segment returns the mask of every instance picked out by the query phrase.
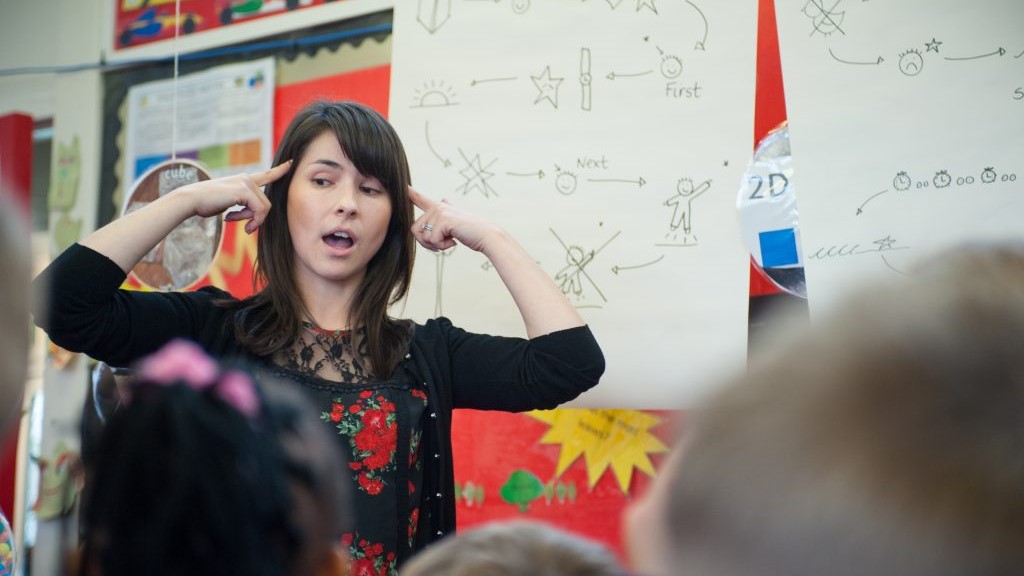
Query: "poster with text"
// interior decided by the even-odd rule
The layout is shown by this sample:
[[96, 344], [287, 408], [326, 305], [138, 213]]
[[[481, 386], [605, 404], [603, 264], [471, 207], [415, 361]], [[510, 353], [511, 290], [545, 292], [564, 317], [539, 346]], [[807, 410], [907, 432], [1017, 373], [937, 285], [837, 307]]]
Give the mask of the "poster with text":
[[122, 184], [128, 186], [149, 168], [172, 157], [192, 159], [202, 163], [213, 177], [268, 168], [272, 159], [272, 130], [275, 82], [273, 57], [239, 64], [222, 66], [198, 73], [133, 86], [128, 93], [127, 113]]

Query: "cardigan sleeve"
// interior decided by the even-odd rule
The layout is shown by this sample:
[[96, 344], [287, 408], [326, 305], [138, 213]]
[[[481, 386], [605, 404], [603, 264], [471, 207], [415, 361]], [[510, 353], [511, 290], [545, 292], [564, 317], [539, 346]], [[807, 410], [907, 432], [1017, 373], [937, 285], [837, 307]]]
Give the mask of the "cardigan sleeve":
[[452, 325], [446, 317], [431, 321], [443, 336], [448, 356], [448, 370], [453, 407], [515, 411], [553, 408], [576, 397], [597, 384], [605, 368], [604, 356], [591, 330], [586, 326], [562, 330], [530, 339], [486, 335], [468, 332]]
[[191, 339], [202, 344], [220, 329], [211, 323], [219, 314], [213, 313], [215, 297], [230, 297], [226, 292], [213, 288], [206, 288], [193, 292], [151, 292], [120, 290], [127, 275], [118, 265], [102, 254], [76, 243], [58, 256], [32, 283], [35, 294], [45, 294], [34, 313], [34, 322], [45, 331], [54, 343], [73, 352], [82, 352], [94, 358], [115, 366], [127, 366], [139, 358], [155, 351], [166, 342], [177, 337]]

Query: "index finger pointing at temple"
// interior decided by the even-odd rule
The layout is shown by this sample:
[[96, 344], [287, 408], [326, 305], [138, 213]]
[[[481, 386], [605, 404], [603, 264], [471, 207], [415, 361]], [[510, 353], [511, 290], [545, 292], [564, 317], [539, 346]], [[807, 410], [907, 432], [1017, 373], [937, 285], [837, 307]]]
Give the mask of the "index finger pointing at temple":
[[425, 212], [438, 203], [418, 192], [410, 186], [408, 190], [409, 197], [413, 204]]
[[292, 160], [288, 160], [266, 171], [256, 173], [252, 175], [253, 182], [258, 186], [263, 186], [271, 183], [277, 180], [283, 176], [289, 171], [292, 164]]

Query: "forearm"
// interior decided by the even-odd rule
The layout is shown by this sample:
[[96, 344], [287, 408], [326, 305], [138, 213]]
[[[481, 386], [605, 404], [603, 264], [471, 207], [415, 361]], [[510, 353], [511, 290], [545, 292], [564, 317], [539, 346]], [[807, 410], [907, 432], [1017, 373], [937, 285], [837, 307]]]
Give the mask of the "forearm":
[[532, 338], [560, 330], [585, 325], [584, 320], [552, 280], [515, 239], [502, 229], [496, 227], [484, 242], [481, 250], [489, 259], [512, 296], [523, 318], [528, 337]]
[[131, 213], [117, 219], [95, 231], [78, 243], [90, 248], [108, 257], [127, 273], [154, 247], [176, 227], [196, 212], [185, 194], [170, 193]]

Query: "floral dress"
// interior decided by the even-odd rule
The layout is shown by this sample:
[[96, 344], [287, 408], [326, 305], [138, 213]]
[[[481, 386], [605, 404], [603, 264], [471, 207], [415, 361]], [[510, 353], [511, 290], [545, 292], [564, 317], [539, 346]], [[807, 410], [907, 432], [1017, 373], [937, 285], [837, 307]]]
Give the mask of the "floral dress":
[[352, 575], [357, 576], [396, 576], [398, 572], [397, 560], [410, 554], [414, 546], [422, 500], [423, 466], [420, 450], [427, 404], [427, 393], [410, 378], [396, 378], [385, 381], [372, 380], [361, 359], [366, 357], [365, 350], [354, 351], [350, 330], [328, 331], [306, 322], [299, 343], [274, 359], [273, 374], [298, 382], [309, 392], [320, 410], [320, 418], [336, 435], [349, 459], [347, 465], [352, 481], [350, 492], [354, 506], [355, 530], [342, 536], [352, 557]]

